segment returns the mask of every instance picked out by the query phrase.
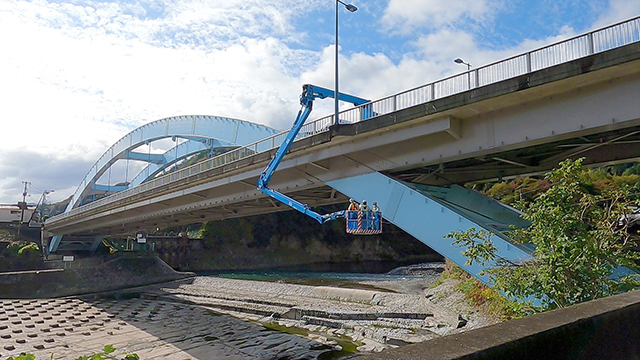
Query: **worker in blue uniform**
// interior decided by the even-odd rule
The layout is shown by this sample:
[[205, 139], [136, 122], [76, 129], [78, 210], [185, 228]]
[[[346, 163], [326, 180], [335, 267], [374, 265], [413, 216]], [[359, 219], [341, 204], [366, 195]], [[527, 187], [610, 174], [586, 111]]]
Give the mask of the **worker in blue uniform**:
[[380, 225], [381, 221], [380, 217], [381, 213], [379, 208], [377, 204], [378, 203], [374, 201], [372, 204], [372, 209], [371, 209], [373, 217], [372, 224], [372, 229], [375, 230], [380, 230]]
[[359, 214], [358, 214], [362, 221], [361, 222], [361, 229], [370, 229], [370, 218], [371, 220], [370, 211], [366, 200], [363, 200], [361, 204], [360, 205]]

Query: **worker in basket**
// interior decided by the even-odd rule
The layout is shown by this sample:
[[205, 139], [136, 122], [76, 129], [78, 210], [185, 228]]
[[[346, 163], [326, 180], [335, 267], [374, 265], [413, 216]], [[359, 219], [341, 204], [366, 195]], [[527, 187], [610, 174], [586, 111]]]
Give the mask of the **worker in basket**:
[[361, 218], [361, 222], [362, 228], [358, 230], [366, 229], [370, 229], [370, 222], [371, 216], [369, 208], [366, 199], [365, 201], [364, 199], [360, 205], [358, 216]]
[[351, 230], [356, 230], [357, 228], [357, 220], [359, 209], [359, 204], [352, 198], [350, 198], [349, 201], [350, 202], [349, 206], [347, 210], [347, 219], [348, 229]]
[[379, 208], [377, 204], [378, 203], [374, 201], [372, 204], [372, 209], [371, 209], [373, 217], [372, 225], [372, 229], [375, 230], [380, 230], [381, 219], [380, 218], [381, 213]]

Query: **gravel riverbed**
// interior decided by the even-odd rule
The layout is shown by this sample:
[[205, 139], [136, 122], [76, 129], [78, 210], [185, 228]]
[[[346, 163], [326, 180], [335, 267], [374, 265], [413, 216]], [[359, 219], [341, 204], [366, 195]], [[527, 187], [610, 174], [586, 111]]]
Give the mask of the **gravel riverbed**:
[[209, 276], [197, 276], [186, 279], [109, 293], [58, 299], [17, 300], [0, 300], [0, 360], [25, 352], [36, 354], [37, 358], [68, 359], [100, 351], [105, 344], [113, 344], [120, 352], [135, 352], [143, 359], [165, 358], [170, 359], [332, 359], [348, 357], [358, 353], [374, 352], [435, 338], [488, 325], [496, 321], [470, 308], [455, 289], [454, 280], [447, 280], [435, 287], [430, 287], [437, 276], [409, 276], [392, 280], [352, 282], [353, 287], [312, 286], [287, 283], [231, 279]]
[[[414, 277], [385, 281], [364, 281], [353, 284], [355, 288], [303, 285], [273, 282], [230, 279], [207, 276], [201, 276], [173, 283], [169, 286], [160, 286], [145, 291], [146, 296], [183, 301], [201, 305], [218, 312], [228, 314], [238, 318], [275, 326], [279, 329], [303, 329], [308, 338], [339, 349], [345, 341], [355, 345], [359, 352], [381, 351], [387, 348], [425, 341], [438, 337], [489, 325], [497, 321], [468, 306], [460, 293], [455, 290], [455, 280], [448, 280], [433, 288], [429, 288], [437, 277]], [[367, 285], [379, 290], [363, 290], [360, 285]]]

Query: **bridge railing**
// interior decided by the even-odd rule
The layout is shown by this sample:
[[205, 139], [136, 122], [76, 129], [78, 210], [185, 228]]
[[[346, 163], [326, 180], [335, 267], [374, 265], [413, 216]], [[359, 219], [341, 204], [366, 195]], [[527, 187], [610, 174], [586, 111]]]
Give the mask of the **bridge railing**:
[[[583, 57], [640, 41], [640, 16], [632, 19], [546, 46], [465, 72], [362, 105], [340, 112], [339, 123], [355, 123], [363, 120], [364, 106], [371, 106], [374, 114], [383, 115], [448, 96], [522, 75]], [[283, 132], [201, 162], [173, 173], [161, 176], [133, 188], [122, 191], [51, 218], [52, 221], [62, 220], [143, 192], [159, 188], [176, 181], [184, 180], [191, 176], [228, 164], [252, 155], [277, 148], [281, 145], [288, 132]], [[334, 116], [330, 115], [305, 124], [296, 139], [300, 139], [329, 130], [329, 126], [334, 123]]]
[[[435, 82], [420, 86], [373, 102], [373, 111], [380, 115], [385, 114], [441, 98], [505, 80], [587, 56], [640, 41], [640, 16], [632, 19], [546, 46], [442, 79]], [[340, 120], [352, 123], [359, 121], [360, 106], [340, 113]]]

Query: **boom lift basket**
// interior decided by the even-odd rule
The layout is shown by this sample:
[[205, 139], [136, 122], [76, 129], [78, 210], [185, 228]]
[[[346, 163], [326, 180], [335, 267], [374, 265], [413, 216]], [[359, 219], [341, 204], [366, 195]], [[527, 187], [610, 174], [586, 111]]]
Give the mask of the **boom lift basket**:
[[382, 233], [382, 216], [381, 212], [365, 211], [358, 211], [348, 210], [345, 211], [346, 227], [346, 231], [348, 234], [359, 235], [373, 235]]

